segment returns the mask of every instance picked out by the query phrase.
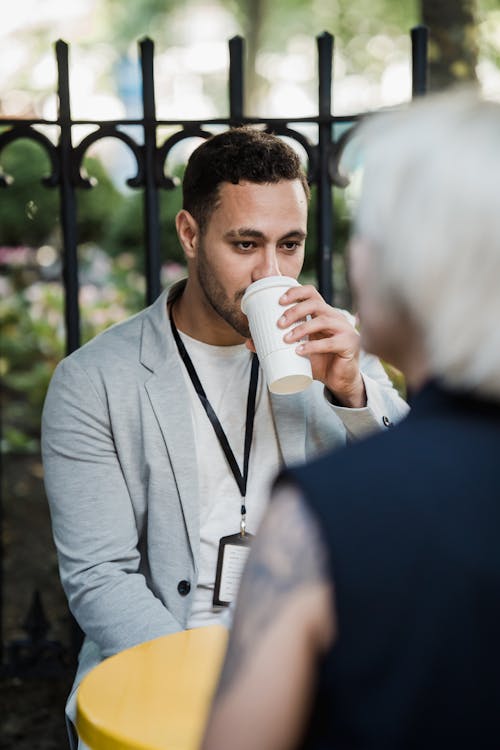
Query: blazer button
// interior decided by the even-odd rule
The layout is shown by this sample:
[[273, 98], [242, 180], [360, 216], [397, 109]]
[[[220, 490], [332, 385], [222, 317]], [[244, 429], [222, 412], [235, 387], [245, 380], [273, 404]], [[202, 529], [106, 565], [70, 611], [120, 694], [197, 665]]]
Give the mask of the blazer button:
[[390, 427], [392, 426], [392, 422], [390, 420], [387, 416], [383, 416], [382, 421], [384, 426], [386, 427]]
[[181, 580], [178, 584], [177, 588], [178, 592], [181, 596], [185, 596], [188, 595], [191, 589], [191, 585], [189, 581], [185, 580]]

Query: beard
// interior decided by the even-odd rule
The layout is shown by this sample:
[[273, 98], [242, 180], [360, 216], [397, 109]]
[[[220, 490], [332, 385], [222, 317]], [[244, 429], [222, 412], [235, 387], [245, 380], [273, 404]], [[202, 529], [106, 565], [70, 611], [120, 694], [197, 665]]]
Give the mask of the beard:
[[227, 294], [226, 291], [214, 273], [208, 260], [203, 243], [200, 242], [198, 255], [197, 274], [199, 283], [209, 304], [215, 312], [239, 334], [245, 338], [250, 338], [251, 334], [249, 329], [247, 317], [242, 313], [240, 305], [245, 289], [237, 291], [232, 300]]

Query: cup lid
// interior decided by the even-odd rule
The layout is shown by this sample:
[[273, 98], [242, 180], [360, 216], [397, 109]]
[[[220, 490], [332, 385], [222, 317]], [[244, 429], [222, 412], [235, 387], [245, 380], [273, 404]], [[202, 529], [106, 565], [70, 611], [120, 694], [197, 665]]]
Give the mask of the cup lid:
[[268, 276], [254, 282], [248, 286], [241, 300], [241, 307], [244, 313], [245, 312], [244, 307], [245, 303], [252, 294], [265, 289], [276, 287], [280, 287], [289, 288], [293, 286], [300, 286], [299, 282], [294, 278], [286, 276]]

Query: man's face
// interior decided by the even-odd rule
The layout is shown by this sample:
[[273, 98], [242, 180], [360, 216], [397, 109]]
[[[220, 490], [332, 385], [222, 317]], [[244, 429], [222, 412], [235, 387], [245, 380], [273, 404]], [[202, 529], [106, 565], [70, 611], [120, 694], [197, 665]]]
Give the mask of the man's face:
[[200, 238], [196, 260], [196, 270], [200, 286], [212, 308], [244, 338], [250, 337], [247, 318], [241, 311], [240, 304], [246, 289], [252, 282], [267, 276], [282, 275], [297, 278], [302, 268], [307, 227], [307, 199], [300, 180], [289, 180], [271, 184], [261, 184], [242, 182], [238, 184], [224, 183], [219, 187], [219, 200]]

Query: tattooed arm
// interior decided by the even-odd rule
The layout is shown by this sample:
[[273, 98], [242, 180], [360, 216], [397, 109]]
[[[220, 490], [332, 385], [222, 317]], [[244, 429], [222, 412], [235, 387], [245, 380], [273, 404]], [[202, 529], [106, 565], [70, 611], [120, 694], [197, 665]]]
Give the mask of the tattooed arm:
[[316, 521], [293, 486], [285, 486], [278, 490], [254, 542], [243, 577], [226, 657], [201, 750], [251, 750], [287, 750], [296, 747], [302, 736], [312, 697], [318, 657], [333, 641], [335, 628], [331, 588], [326, 576], [326, 554]]

